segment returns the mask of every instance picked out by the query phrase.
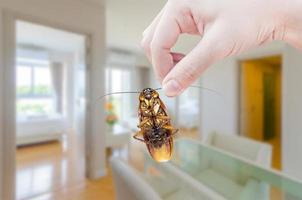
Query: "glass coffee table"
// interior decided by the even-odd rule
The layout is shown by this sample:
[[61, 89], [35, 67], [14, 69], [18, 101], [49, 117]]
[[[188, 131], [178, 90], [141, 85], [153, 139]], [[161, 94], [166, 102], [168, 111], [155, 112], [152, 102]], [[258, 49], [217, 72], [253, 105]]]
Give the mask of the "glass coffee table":
[[[155, 163], [147, 152], [144, 153], [144, 167], [143, 172], [144, 176], [148, 180], [155, 191], [170, 194], [166, 191], [174, 192], [180, 190], [182, 194], [186, 193], [185, 199], [207, 199], [248, 200], [266, 200], [270, 199], [275, 200], [295, 200], [302, 199], [302, 182], [277, 171], [263, 167], [242, 158], [213, 147], [204, 144], [198, 141], [187, 139], [179, 139], [175, 141], [173, 158], [170, 162], [164, 163]], [[180, 195], [176, 195], [177, 199], [181, 199]], [[191, 198], [188, 198], [188, 192]]]

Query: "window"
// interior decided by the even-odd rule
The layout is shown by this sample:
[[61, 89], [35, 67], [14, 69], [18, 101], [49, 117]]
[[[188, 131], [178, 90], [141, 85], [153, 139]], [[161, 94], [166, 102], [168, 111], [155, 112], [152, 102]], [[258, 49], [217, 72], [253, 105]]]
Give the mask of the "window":
[[[106, 69], [106, 93], [117, 92], [130, 91], [131, 87], [131, 70], [129, 69], [113, 68], [112, 67]], [[113, 105], [114, 111], [114, 112], [117, 117], [118, 122], [124, 122], [128, 120], [126, 119], [129, 119], [131, 111], [131, 95], [127, 94], [123, 94], [119, 95], [115, 95], [109, 96], [107, 98], [107, 102], [109, 101]]]
[[[194, 131], [198, 129], [199, 128], [200, 120], [200, 89], [196, 88], [189, 88], [181, 94], [178, 98], [177, 105], [178, 112], [177, 113], [177, 120], [178, 126], [179, 128], [183, 128], [187, 130]], [[199, 85], [199, 84], [198, 80], [197, 82], [192, 85]]]
[[54, 101], [52, 89], [50, 68], [48, 62], [43, 62], [36, 60], [25, 61], [21, 59], [18, 59], [17, 62], [16, 78], [17, 78], [16, 90], [17, 100], [17, 110], [18, 116], [37, 116], [46, 115], [50, 114], [54, 112]]

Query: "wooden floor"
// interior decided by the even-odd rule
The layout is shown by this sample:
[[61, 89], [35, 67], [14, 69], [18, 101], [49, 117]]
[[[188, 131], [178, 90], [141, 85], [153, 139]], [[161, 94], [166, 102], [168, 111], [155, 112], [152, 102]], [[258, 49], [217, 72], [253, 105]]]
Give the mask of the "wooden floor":
[[[53, 142], [17, 148], [17, 153], [16, 157], [17, 161], [17, 181], [17, 193], [16, 195], [18, 200], [85, 200], [110, 200], [114, 199], [114, 190], [112, 177], [110, 168], [107, 176], [98, 180], [92, 181], [86, 179], [84, 169], [85, 169], [83, 151], [84, 145], [79, 141], [83, 141], [73, 135], [71, 130], [63, 141], [64, 142]], [[127, 158], [139, 169], [142, 162], [143, 154], [139, 154], [137, 149], [141, 148], [143, 144], [132, 140], [129, 151], [134, 152]], [[198, 130], [184, 130], [186, 129], [180, 131], [182, 136], [192, 138], [198, 138]], [[108, 153], [119, 154], [124, 152], [117, 149]]]
[[196, 128], [180, 128], [179, 131], [178, 137], [193, 139], [201, 139], [201, 137], [198, 129]]
[[[108, 169], [108, 174], [104, 177], [100, 179], [92, 181], [86, 179], [84, 169], [85, 169], [83, 151], [84, 148], [79, 139], [70, 134], [61, 142], [55, 142], [36, 145], [23, 147], [17, 149], [17, 181], [17, 199], [20, 200], [103, 200], [111, 200], [115, 199], [114, 193], [114, 189], [111, 171], [112, 170]], [[144, 146], [144, 144], [131, 140], [128, 151], [128, 159], [138, 168], [143, 168], [142, 163], [143, 155], [137, 150]], [[280, 170], [280, 147], [280, 141], [276, 139], [268, 142], [274, 146], [273, 159], [273, 167]], [[191, 130], [181, 129], [181, 137], [186, 137], [195, 139], [200, 138], [197, 130]], [[113, 152], [108, 150], [108, 154], [125, 154], [124, 150], [117, 149]], [[278, 194], [278, 190], [271, 194]]]
[[282, 151], [281, 153], [282, 148], [281, 139], [280, 137], [275, 137], [267, 141], [266, 142], [270, 144], [270, 146], [271, 144], [273, 148], [272, 155], [272, 167], [277, 170], [282, 170], [282, 157], [281, 155]]
[[18, 148], [17, 151], [17, 174], [17, 193], [16, 195], [18, 200], [85, 200], [99, 200], [101, 199], [110, 200], [114, 199], [114, 188], [110, 168], [107, 176], [98, 180], [92, 181], [85, 179], [83, 153], [82, 149], [83, 145], [76, 141], [71, 139], [62, 143], [56, 142]]

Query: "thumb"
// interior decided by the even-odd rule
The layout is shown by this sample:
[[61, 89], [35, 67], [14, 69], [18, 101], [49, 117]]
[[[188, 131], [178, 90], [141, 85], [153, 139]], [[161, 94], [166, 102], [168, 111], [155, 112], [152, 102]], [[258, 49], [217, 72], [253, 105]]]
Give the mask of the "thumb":
[[207, 67], [217, 60], [222, 58], [224, 50], [223, 45], [224, 42], [219, 43], [223, 36], [219, 30], [212, 29], [207, 32], [202, 39], [194, 49], [174, 66], [166, 76], [163, 81], [163, 88], [166, 95], [171, 97], [179, 95], [197, 79]]

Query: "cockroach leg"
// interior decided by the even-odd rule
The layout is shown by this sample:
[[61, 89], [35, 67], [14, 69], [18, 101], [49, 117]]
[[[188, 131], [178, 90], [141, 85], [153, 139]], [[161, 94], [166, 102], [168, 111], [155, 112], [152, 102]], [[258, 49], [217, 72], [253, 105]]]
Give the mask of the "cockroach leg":
[[166, 121], [162, 121], [159, 127], [162, 128], [168, 124], [169, 124], [170, 120], [164, 120]]
[[173, 133], [171, 135], [177, 134], [176, 133], [180, 130], [178, 129], [173, 128], [171, 125], [166, 125], [164, 126], [163, 127], [163, 128], [171, 131]]
[[172, 131], [172, 135], [171, 133], [172, 136], [176, 134], [179, 130], [180, 129], [175, 129]]
[[148, 118], [145, 119], [136, 127], [141, 128], [145, 123], [149, 122], [149, 120]]
[[160, 115], [155, 116], [159, 119], [167, 120], [171, 120], [170, 119], [168, 116]]
[[145, 142], [146, 141], [141, 138], [139, 138], [139, 136], [143, 136], [143, 133], [140, 131], [139, 131], [132, 137], [135, 139], [145, 143]]
[[160, 123], [159, 127], [163, 127], [168, 124], [170, 123], [170, 118], [166, 116], [157, 116], [156, 118], [160, 120], [161, 120]]
[[162, 127], [162, 128], [172, 131], [176, 130], [170, 125], [165, 125], [163, 126]]
[[179, 130], [180, 129], [173, 129], [171, 135], [167, 138], [169, 139], [175, 135]]

